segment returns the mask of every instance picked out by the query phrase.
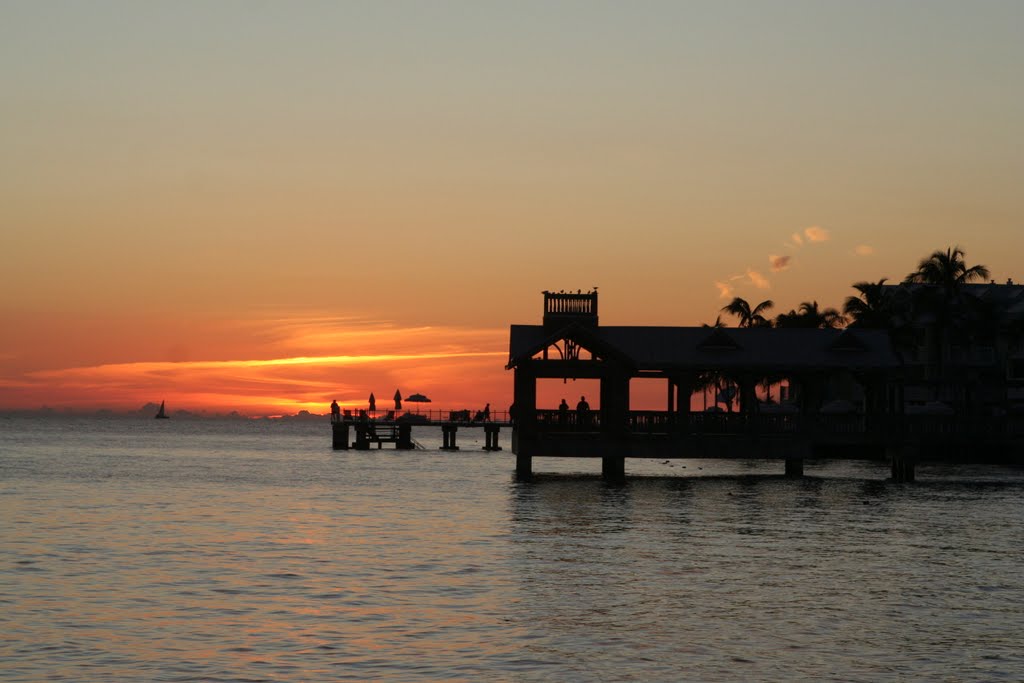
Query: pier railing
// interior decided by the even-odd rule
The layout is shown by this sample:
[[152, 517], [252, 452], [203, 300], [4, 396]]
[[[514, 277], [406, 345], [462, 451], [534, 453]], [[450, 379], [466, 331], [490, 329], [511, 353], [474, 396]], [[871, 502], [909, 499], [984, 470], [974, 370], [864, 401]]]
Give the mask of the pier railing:
[[[997, 436], [1024, 437], [1024, 415], [990, 416], [899, 415], [873, 415], [855, 414], [833, 415], [713, 413], [652, 411], [630, 411], [627, 417], [627, 431], [635, 435], [702, 434], [720, 434], [783, 435], [788, 434], [841, 436], [846, 435], [885, 435], [900, 434], [923, 437], [988, 435]], [[601, 432], [601, 412], [597, 411], [581, 414], [576, 411], [536, 410], [536, 430], [548, 433]]]
[[445, 424], [450, 423], [467, 425], [493, 423], [506, 425], [511, 423], [509, 411], [488, 411], [464, 408], [459, 409], [441, 408], [422, 409], [417, 407], [408, 409], [379, 409], [374, 411], [355, 409], [344, 409], [340, 416], [340, 421], [354, 423], [364, 420], [376, 423], [409, 422], [414, 425]]

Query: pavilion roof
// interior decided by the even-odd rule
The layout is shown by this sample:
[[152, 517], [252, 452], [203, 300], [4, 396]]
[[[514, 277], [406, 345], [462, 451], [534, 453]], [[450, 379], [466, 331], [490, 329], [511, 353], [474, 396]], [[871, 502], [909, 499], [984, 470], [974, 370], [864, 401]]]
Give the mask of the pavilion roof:
[[[588, 331], [588, 339], [576, 338], [571, 327], [555, 334], [539, 325], [512, 325], [510, 336], [510, 368], [530, 358], [554, 341], [566, 336], [604, 358], [609, 348], [640, 371], [720, 369], [786, 370], [813, 369], [889, 369], [902, 365], [885, 331], [864, 329], [723, 328], [688, 327], [602, 326]], [[596, 340], [605, 354], [593, 348]]]

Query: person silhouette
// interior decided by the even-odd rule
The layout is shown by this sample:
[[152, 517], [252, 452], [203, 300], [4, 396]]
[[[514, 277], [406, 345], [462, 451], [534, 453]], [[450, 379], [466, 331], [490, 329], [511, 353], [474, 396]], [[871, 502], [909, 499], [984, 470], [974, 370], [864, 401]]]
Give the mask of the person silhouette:
[[579, 403], [577, 405], [576, 410], [578, 423], [582, 425], [589, 425], [589, 417], [590, 407], [584, 396], [581, 396]]
[[331, 409], [331, 418], [332, 422], [340, 422], [340, 409], [339, 405], [336, 400], [333, 400], [330, 407]]
[[569, 410], [569, 406], [563, 397], [560, 404], [558, 408], [559, 412], [559, 423], [563, 425], [568, 424]]

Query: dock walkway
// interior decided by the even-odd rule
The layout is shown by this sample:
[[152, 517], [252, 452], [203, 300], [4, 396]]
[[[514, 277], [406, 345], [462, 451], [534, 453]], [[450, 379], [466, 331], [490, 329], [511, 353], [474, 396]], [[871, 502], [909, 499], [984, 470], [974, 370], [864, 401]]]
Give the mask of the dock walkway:
[[[486, 413], [463, 409], [455, 411], [437, 410], [418, 412], [407, 412], [397, 415], [395, 411], [378, 411], [374, 414], [363, 411], [356, 417], [346, 410], [339, 420], [332, 420], [333, 450], [369, 450], [374, 443], [380, 450], [385, 443], [394, 443], [396, 449], [411, 450], [417, 447], [412, 438], [412, 427], [440, 427], [442, 434], [442, 450], [458, 451], [457, 436], [459, 428], [483, 428], [485, 435], [484, 451], [500, 451], [499, 438], [501, 427], [512, 425], [508, 412]], [[354, 440], [349, 440], [354, 433]]]

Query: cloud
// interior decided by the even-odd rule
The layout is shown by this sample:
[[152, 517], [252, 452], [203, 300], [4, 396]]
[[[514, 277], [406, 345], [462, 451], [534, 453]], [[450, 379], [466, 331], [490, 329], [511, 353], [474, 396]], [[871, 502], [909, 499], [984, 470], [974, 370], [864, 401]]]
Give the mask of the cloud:
[[0, 411], [55, 403], [75, 410], [102, 407], [135, 411], [139, 405], [166, 397], [172, 410], [201, 408], [219, 412], [234, 410], [263, 415], [291, 414], [303, 409], [318, 413], [335, 397], [344, 408], [360, 406], [371, 389], [389, 397], [395, 388], [426, 393], [441, 405], [502, 401], [509, 391], [504, 365], [508, 357], [506, 328], [401, 327], [392, 323], [308, 317], [262, 321], [237, 321], [239, 328], [262, 342], [246, 355], [216, 350], [208, 358], [174, 361], [157, 359], [123, 362], [86, 362], [75, 366], [23, 371], [7, 377], [0, 367]]
[[797, 246], [802, 246], [803, 242], [803, 238], [800, 232], [796, 232], [791, 235], [791, 239], [793, 243]]
[[804, 234], [810, 242], [821, 242], [829, 240], [829, 232], [819, 226], [812, 226], [804, 229]]
[[752, 284], [759, 289], [770, 289], [770, 282], [761, 274], [757, 271], [747, 268], [746, 274]]
[[787, 255], [780, 256], [778, 255], [769, 255], [768, 259], [773, 272], [779, 272], [788, 269], [791, 264], [792, 257]]
[[734, 288], [729, 284], [720, 281], [716, 281], [715, 284], [719, 291], [719, 298], [730, 298], [734, 292]]
[[862, 256], [869, 256], [874, 254], [875, 250], [872, 246], [866, 245], [858, 245], [854, 250], [855, 254]]

